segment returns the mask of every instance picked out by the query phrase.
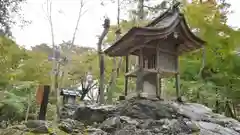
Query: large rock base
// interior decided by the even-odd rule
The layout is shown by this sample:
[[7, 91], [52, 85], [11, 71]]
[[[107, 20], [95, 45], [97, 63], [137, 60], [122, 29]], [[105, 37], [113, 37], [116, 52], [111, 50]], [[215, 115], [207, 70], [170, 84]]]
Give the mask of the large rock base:
[[[90, 105], [92, 106], [83, 105], [76, 107], [75, 105], [74, 113], [65, 113], [66, 118], [62, 119], [59, 127], [62, 131], [58, 132], [54, 129], [54, 134], [62, 134], [63, 131], [71, 135], [82, 135], [86, 134], [91, 135], [240, 135], [240, 124], [237, 120], [213, 113], [212, 110], [202, 105], [193, 103], [179, 103], [171, 101], [156, 101], [145, 99], [134, 98], [120, 102], [118, 105], [98, 106]], [[16, 126], [8, 129], [0, 130], [0, 135], [19, 135], [25, 132], [44, 133], [48, 133], [54, 135], [49, 130], [47, 122], [41, 121], [28, 121], [25, 126]]]
[[213, 113], [211, 109], [199, 104], [189, 103], [183, 103], [185, 104], [169, 101], [156, 101], [145, 99], [133, 98], [121, 102], [115, 106], [82, 106], [78, 108], [74, 114], [73, 118], [81, 122], [94, 128], [95, 129], [99, 129], [102, 133], [112, 135], [190, 135], [194, 135], [198, 134], [203, 135], [240, 135], [240, 123], [236, 120], [217, 114]]

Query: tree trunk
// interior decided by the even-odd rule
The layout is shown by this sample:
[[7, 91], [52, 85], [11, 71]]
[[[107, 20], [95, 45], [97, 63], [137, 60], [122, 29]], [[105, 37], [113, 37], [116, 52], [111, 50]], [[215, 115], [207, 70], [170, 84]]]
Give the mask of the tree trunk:
[[229, 117], [236, 118], [236, 117], [233, 112], [230, 105], [229, 101], [227, 100], [225, 103], [225, 116]]
[[204, 69], [206, 64], [205, 65], [206, 61], [206, 50], [205, 46], [203, 46], [202, 51], [202, 63], [201, 67], [199, 71], [199, 75], [200, 77], [203, 70]]
[[218, 98], [215, 103], [215, 113], [219, 113], [219, 106], [220, 104]]
[[61, 106], [60, 99], [60, 95], [59, 82], [58, 77], [59, 79], [58, 75], [59, 76], [60, 65], [58, 62], [56, 66], [55, 82], [56, 96], [56, 107], [57, 117], [56, 115], [57, 119], [56, 117], [57, 123], [60, 119], [60, 104]]
[[59, 94], [57, 87], [56, 87], [58, 82], [57, 77], [58, 79], [57, 74], [58, 76], [57, 71], [58, 73], [57, 68], [56, 54], [55, 51], [56, 47], [55, 46], [54, 32], [52, 18], [52, 2], [51, 0], [47, 0], [47, 16], [50, 26], [51, 36], [52, 40], [53, 56], [54, 60], [53, 58], [53, 65], [52, 70], [53, 74], [52, 81], [52, 91], [55, 96], [56, 100], [56, 106], [57, 110], [56, 111], [55, 123], [56, 125], [59, 119], [59, 115], [60, 115], [58, 110], [59, 106], [59, 100], [58, 102], [59, 98], [59, 96], [58, 92]]
[[98, 50], [99, 62], [100, 73], [99, 88], [100, 104], [104, 104], [105, 100], [104, 102], [105, 99], [104, 98], [104, 56], [102, 50], [102, 43], [104, 39], [104, 38], [107, 34], [109, 30], [110, 25], [110, 21], [109, 19], [105, 19], [104, 22], [103, 26], [104, 28], [103, 32], [102, 33], [99, 38], [98, 46]]
[[25, 122], [27, 122], [29, 114], [31, 103], [31, 90], [28, 95], [28, 105], [25, 118]]
[[[118, 76], [119, 70], [121, 65], [122, 57], [120, 59], [118, 65], [117, 62], [117, 58], [115, 57], [113, 57], [113, 65], [111, 77], [109, 83], [109, 88], [107, 90], [107, 100], [108, 104], [111, 104], [112, 102], [113, 94], [114, 89], [115, 91], [116, 85], [116, 79]], [[118, 28], [116, 32], [115, 31], [116, 37], [116, 42], [120, 37], [121, 32], [120, 27], [120, 0], [117, 0], [117, 22]]]
[[144, 19], [144, 0], [139, 0], [138, 6], [138, 10], [139, 20], [140, 21]]
[[[107, 100], [110, 105], [112, 102], [113, 92], [116, 87], [116, 83], [117, 73], [118, 75], [117, 70], [121, 67], [118, 67], [119, 66], [121, 66], [121, 64], [118, 64], [118, 66], [117, 65], [117, 58], [115, 57], [113, 57], [113, 67], [111, 77], [109, 83], [109, 87], [107, 93], [109, 94], [107, 95], [108, 99]], [[120, 37], [120, 33], [117, 33], [118, 31], [116, 33], [116, 39], [117, 41]], [[121, 57], [119, 62], [120, 63], [121, 61]]]
[[218, 93], [218, 89], [216, 89], [216, 95], [215, 108], [215, 113], [219, 113], [220, 105]]
[[117, 64], [116, 59], [118, 58], [114, 57], [113, 57], [112, 61], [113, 59], [113, 67], [110, 80], [109, 82], [109, 86], [107, 90], [107, 103], [110, 104], [112, 103], [113, 93], [113, 92], [116, 87], [116, 83], [117, 71], [116, 73], [117, 67], [116, 66]]
[[[138, 3], [138, 22], [137, 20], [138, 24], [136, 25], [140, 25], [141, 22], [144, 18], [144, 0], [139, 0]], [[136, 56], [135, 67], [135, 69], [138, 65], [139, 58], [140, 57]]]
[[[118, 2], [117, 5], [117, 10], [118, 8], [117, 13], [117, 24], [118, 30], [116, 32], [116, 40], [120, 39], [121, 34], [120, 21], [121, 7], [120, 9], [121, 6], [121, 4], [120, 0], [116, 1]], [[116, 67], [116, 72], [117, 76], [116, 74], [117, 78], [119, 75], [121, 66], [123, 61], [123, 57], [122, 56], [119, 60], [118, 65]]]
[[236, 106], [234, 102], [232, 100], [232, 106], [234, 115], [237, 116]]
[[[199, 72], [199, 76], [200, 76], [202, 71], [205, 67], [206, 59], [206, 50], [205, 46], [203, 46], [202, 51], [202, 65]], [[203, 5], [203, 1], [202, 0], [199, 1], [201, 5], [202, 3]]]

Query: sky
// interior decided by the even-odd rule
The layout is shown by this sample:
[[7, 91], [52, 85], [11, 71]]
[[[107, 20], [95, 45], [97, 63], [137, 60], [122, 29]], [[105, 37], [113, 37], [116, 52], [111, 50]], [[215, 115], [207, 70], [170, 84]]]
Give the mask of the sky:
[[[22, 10], [25, 19], [31, 21], [31, 23], [23, 28], [16, 26], [13, 27], [12, 32], [14, 36], [15, 40], [18, 44], [26, 47], [26, 48], [43, 43], [51, 44], [51, 39], [50, 26], [48, 21], [46, 17], [46, 0], [27, 0], [27, 3], [23, 5]], [[76, 37], [75, 44], [83, 46], [93, 47], [97, 47], [97, 42], [98, 40], [97, 35], [101, 34], [104, 16], [108, 16], [110, 19], [112, 24], [116, 23], [117, 17], [117, 3], [111, 3], [105, 4], [105, 6], [101, 6], [100, 0], [86, 0], [86, 4], [84, 8], [87, 12], [82, 16], [77, 33]], [[52, 16], [54, 33], [55, 39], [55, 43], [58, 44], [62, 43], [62, 41], [67, 41], [72, 39], [73, 33], [75, 28], [79, 10], [80, 4], [80, 0], [52, 0]], [[228, 24], [234, 27], [240, 27], [240, 9], [238, 5], [240, 5], [240, 0], [227, 0], [232, 4], [231, 9], [233, 12], [229, 17]], [[123, 18], [123, 16], [120, 17]]]

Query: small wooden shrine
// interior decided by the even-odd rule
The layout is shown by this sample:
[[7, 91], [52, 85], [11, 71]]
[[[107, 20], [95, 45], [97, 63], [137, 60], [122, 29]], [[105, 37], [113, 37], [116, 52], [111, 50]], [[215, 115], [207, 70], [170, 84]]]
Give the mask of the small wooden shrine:
[[[171, 77], [175, 76], [176, 80], [176, 94], [179, 99], [181, 96], [179, 81], [179, 68], [178, 57], [185, 52], [190, 52], [201, 48], [206, 43], [194, 35], [189, 28], [185, 20], [184, 16], [179, 10], [179, 3], [177, 3], [174, 5], [161, 15], [144, 27], [134, 27], [127, 32], [124, 36], [115, 42], [112, 46], [108, 48], [104, 51], [107, 55], [115, 57], [126, 57], [126, 63], [125, 86], [125, 96], [130, 97], [137, 96], [149, 98], [159, 98], [161, 93], [161, 78]], [[129, 55], [134, 55], [138, 57], [138, 67], [133, 70], [134, 71], [129, 71], [128, 63], [128, 59]], [[136, 77], [136, 92], [132, 93], [127, 96], [128, 82], [128, 77]]]
[[63, 104], [75, 104], [76, 98], [77, 97], [79, 96], [79, 92], [75, 90], [63, 89], [61, 89], [60, 95], [63, 96]]

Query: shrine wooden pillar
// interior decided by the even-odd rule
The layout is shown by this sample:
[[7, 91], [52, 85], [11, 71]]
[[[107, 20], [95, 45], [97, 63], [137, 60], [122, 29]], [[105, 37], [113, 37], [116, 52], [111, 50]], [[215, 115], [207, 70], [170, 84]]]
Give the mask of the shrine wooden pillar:
[[[126, 55], [125, 58], [125, 73], [128, 73], [129, 71], [129, 55]], [[127, 96], [128, 92], [128, 81], [129, 77], [127, 76], [125, 76], [125, 91], [124, 95]]]
[[156, 79], [157, 85], [156, 90], [156, 94], [158, 98], [161, 98], [161, 81], [158, 81], [161, 79], [161, 75], [159, 73], [160, 67], [159, 69], [160, 61], [160, 57], [159, 44], [157, 44], [156, 51], [156, 63], [155, 61], [156, 65], [155, 65], [157, 72], [158, 70], [158, 73]]
[[[179, 55], [175, 56], [177, 57], [176, 60], [176, 69], [177, 73], [175, 75], [175, 82], [176, 92], [177, 100], [181, 100], [181, 95], [180, 84], [180, 80], [179, 65]], [[176, 49], [178, 50], [176, 51], [178, 55], [179, 51], [179, 45], [177, 45]]]
[[141, 96], [140, 95], [143, 90], [143, 69], [144, 63], [143, 52], [143, 48], [138, 49], [140, 50], [139, 57], [139, 69], [136, 75], [137, 75], [136, 84], [137, 96]]
[[157, 98], [162, 99], [165, 97], [162, 97], [162, 92], [163, 94], [162, 89], [162, 77], [160, 75], [158, 79], [159, 91], [159, 97]]
[[[180, 84], [180, 77], [179, 72], [175, 75], [176, 85], [175, 83], [176, 87], [176, 95], [178, 100], [181, 99], [181, 95]], [[178, 60], [177, 59], [177, 61], [178, 61]], [[177, 66], [178, 66], [178, 65], [177, 64]]]

